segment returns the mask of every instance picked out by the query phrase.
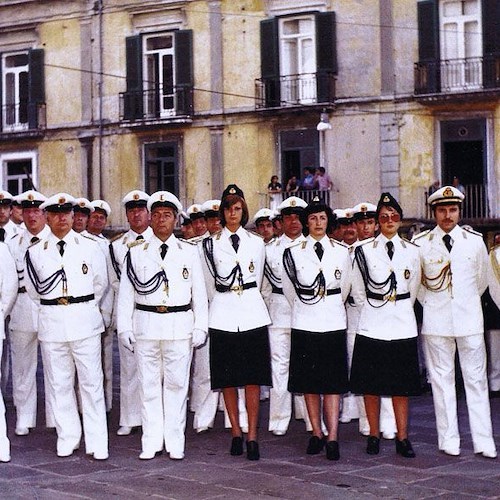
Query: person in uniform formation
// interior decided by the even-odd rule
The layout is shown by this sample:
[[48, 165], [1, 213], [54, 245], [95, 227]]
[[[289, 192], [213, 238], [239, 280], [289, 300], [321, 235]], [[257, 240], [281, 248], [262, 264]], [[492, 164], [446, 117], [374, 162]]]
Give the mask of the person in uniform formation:
[[[142, 428], [141, 460], [150, 460], [165, 450], [173, 461], [185, 458], [185, 430], [189, 399], [197, 433], [213, 428], [221, 394], [231, 432], [230, 455], [260, 459], [258, 433], [261, 387], [270, 387], [269, 431], [278, 436], [286, 435], [294, 406], [296, 419], [304, 419], [311, 434], [305, 452], [318, 455], [325, 448], [327, 460], [340, 459], [339, 422], [359, 418], [360, 433], [367, 436], [366, 452], [372, 456], [381, 452], [380, 437], [394, 438], [396, 454], [409, 459], [415, 456], [408, 429], [409, 397], [420, 393], [416, 322], [413, 306], [416, 299], [423, 307], [422, 339], [435, 407], [439, 450], [454, 457], [460, 454], [455, 381], [455, 352], [459, 351], [475, 454], [496, 459], [488, 394], [487, 361], [480, 297], [488, 286], [493, 302], [500, 303], [500, 249], [496, 245], [488, 255], [480, 234], [458, 225], [464, 194], [452, 186], [443, 186], [427, 198], [437, 226], [416, 236], [413, 244], [398, 235], [404, 211], [390, 193], [383, 193], [377, 205], [364, 202], [351, 209], [333, 211], [318, 198], [309, 203], [291, 195], [272, 212], [263, 208], [253, 216], [254, 222], [281, 222], [274, 238], [245, 229], [250, 217], [242, 189], [230, 183], [220, 199], [192, 205], [185, 210], [173, 193], [132, 190], [121, 200], [130, 229], [109, 241], [101, 234], [112, 210], [104, 200], [91, 201], [61, 193], [47, 198], [33, 189], [14, 198], [22, 209], [23, 223], [19, 227], [9, 219], [14, 196], [0, 190], [0, 299], [4, 321], [10, 314], [10, 345], [0, 342], [0, 351], [11, 351], [16, 435], [26, 437], [37, 424], [36, 355], [39, 344], [44, 365], [46, 426], [57, 429], [56, 452], [61, 457], [71, 456], [84, 439], [86, 453], [98, 461], [109, 457], [105, 386], [102, 344], [104, 332], [117, 332], [120, 361], [120, 437]], [[11, 459], [3, 400], [0, 396], [0, 463]], [[3, 361], [1, 385], [4, 391], [7, 365]], [[175, 227], [186, 228], [181, 239], [174, 236]], [[490, 351], [492, 371], [499, 355]], [[93, 226], [88, 220], [97, 211]]]

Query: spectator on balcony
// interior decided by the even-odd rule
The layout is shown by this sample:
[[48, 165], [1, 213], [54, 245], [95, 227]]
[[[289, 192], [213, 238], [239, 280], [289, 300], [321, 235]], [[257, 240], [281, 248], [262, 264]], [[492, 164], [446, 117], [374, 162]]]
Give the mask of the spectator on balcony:
[[457, 189], [463, 194], [465, 195], [465, 188], [461, 183], [459, 178], [455, 176], [454, 175], [452, 185]]
[[317, 181], [310, 168], [306, 167], [305, 167], [303, 171], [304, 176], [302, 182], [301, 181], [301, 186], [303, 190], [313, 190], [318, 188], [318, 184]]
[[300, 182], [294, 174], [287, 182], [285, 191], [289, 193], [293, 193], [298, 191]]
[[328, 191], [333, 189], [333, 183], [330, 177], [326, 172], [325, 168], [321, 166], [316, 169], [315, 174], [315, 179], [317, 183], [317, 188], [321, 191]]
[[281, 203], [282, 199], [282, 186], [278, 179], [278, 175], [273, 175], [269, 184], [268, 184], [269, 206], [271, 210], [276, 210]]

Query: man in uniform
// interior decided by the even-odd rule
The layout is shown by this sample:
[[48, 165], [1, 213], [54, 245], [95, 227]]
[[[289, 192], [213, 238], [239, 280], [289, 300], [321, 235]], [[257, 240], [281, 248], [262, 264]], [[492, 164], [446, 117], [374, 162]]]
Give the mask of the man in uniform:
[[127, 254], [120, 283], [118, 302], [118, 332], [120, 340], [126, 347], [135, 350], [142, 397], [142, 450], [139, 459], [150, 460], [165, 447], [171, 459], [179, 460], [184, 458], [187, 399], [192, 349], [205, 342], [208, 328], [208, 301], [199, 254], [196, 246], [177, 239], [173, 234], [178, 214], [183, 210], [180, 202], [172, 193], [161, 191], [152, 194], [147, 204], [151, 214], [151, 225], [154, 235], [145, 243], [137, 242]]
[[455, 354], [458, 349], [465, 389], [474, 452], [489, 458], [495, 458], [497, 454], [493, 438], [486, 369], [486, 358], [481, 297], [487, 286], [487, 274], [488, 256], [481, 234], [458, 226], [461, 207], [464, 197], [461, 191], [451, 186], [444, 186], [427, 198], [438, 226], [414, 240], [421, 247], [420, 256], [423, 274], [419, 298], [423, 308], [423, 318], [422, 331], [426, 361], [432, 389], [435, 410], [439, 449], [449, 455], [456, 456], [460, 454], [460, 440], [458, 424], [455, 379]]
[[80, 233], [86, 230], [90, 214], [95, 210], [91, 205], [89, 200], [83, 197], [75, 198], [75, 203], [73, 211], [74, 213], [73, 226], [73, 230], [78, 233]]
[[108, 286], [105, 257], [96, 242], [72, 230], [74, 198], [65, 193], [59, 193], [46, 200], [39, 208], [46, 210], [47, 220], [51, 233], [44, 239], [30, 246], [26, 253], [26, 288], [32, 299], [40, 304], [38, 334], [46, 365], [47, 376], [53, 398], [53, 408], [57, 433], [57, 454], [61, 457], [70, 456], [79, 447], [82, 431], [76, 400], [74, 384], [76, 370], [81, 397], [86, 452], [98, 460], [108, 459], [108, 440], [101, 357], [101, 335], [104, 331], [104, 324], [99, 306]]
[[[283, 254], [285, 249], [293, 243], [297, 243], [304, 240], [300, 215], [307, 205], [306, 201], [294, 196], [285, 199], [276, 209], [282, 217], [283, 235], [266, 245], [266, 260], [262, 290], [262, 294], [266, 302], [272, 322], [269, 328], [269, 335], [273, 386], [270, 390], [270, 400], [269, 431], [278, 436], [283, 436], [287, 432], [292, 413], [292, 395], [288, 390], [288, 382], [291, 334], [291, 310], [290, 305], [283, 293], [282, 283], [283, 263]], [[305, 417], [305, 404], [302, 396], [297, 396], [302, 412], [300, 416]]]
[[[37, 389], [36, 376], [38, 360], [38, 313], [39, 306], [33, 302], [26, 292], [25, 281], [27, 277], [24, 271], [24, 259], [27, 248], [41, 239], [45, 239], [51, 231], [47, 225], [44, 211], [38, 207], [46, 200], [45, 196], [38, 192], [31, 190], [18, 195], [17, 199], [22, 209], [22, 214], [26, 229], [16, 238], [10, 240], [9, 246], [16, 263], [19, 282], [18, 295], [12, 311], [9, 325], [11, 345], [13, 396], [17, 415], [15, 434], [19, 436], [24, 436], [28, 434], [30, 429], [36, 427], [37, 405]], [[45, 402], [46, 423], [47, 427], [55, 427], [51, 406], [51, 399], [46, 374], [44, 370], [46, 395]]]
[[490, 395], [494, 397], [500, 397], [500, 326], [499, 321], [500, 311], [500, 240], [500, 233], [496, 233], [493, 247], [490, 251], [489, 256], [488, 276], [489, 294], [491, 298], [490, 309], [490, 317], [491, 326], [486, 336], [489, 353], [489, 363], [488, 376]]
[[222, 229], [220, 221], [219, 209], [220, 205], [220, 200], [208, 200], [202, 204], [202, 210], [204, 214], [208, 232], [210, 235]]
[[[126, 215], [130, 228], [127, 232], [116, 237], [109, 245], [109, 261], [108, 269], [111, 285], [114, 292], [113, 329], [116, 329], [116, 314], [118, 299], [119, 284], [123, 268], [125, 257], [130, 245], [142, 240], [149, 240], [153, 233], [150, 225], [150, 214], [147, 207], [149, 195], [141, 190], [132, 190], [124, 196], [122, 203], [125, 207]], [[137, 369], [137, 362], [134, 353], [124, 347], [120, 341], [118, 345], [120, 361], [120, 417], [117, 435], [122, 436], [129, 435], [133, 430], [141, 425], [141, 414], [140, 391]]]
[[273, 223], [271, 219], [274, 215], [274, 211], [268, 208], [263, 208], [258, 210], [254, 216], [253, 221], [255, 225], [256, 231], [263, 239], [266, 244], [274, 238], [274, 232]]
[[186, 212], [191, 222], [194, 232], [195, 238], [203, 238], [209, 236], [208, 232], [205, 217], [202, 208], [202, 204], [194, 204], [187, 208]]

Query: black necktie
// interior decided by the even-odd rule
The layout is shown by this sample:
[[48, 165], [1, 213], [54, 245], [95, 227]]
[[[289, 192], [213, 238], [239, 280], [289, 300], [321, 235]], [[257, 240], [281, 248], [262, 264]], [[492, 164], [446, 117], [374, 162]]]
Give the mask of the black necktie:
[[65, 242], [62, 240], [60, 240], [57, 244], [59, 247], [59, 252], [62, 257], [64, 254], [64, 250]]
[[392, 241], [388, 241], [386, 244], [387, 252], [388, 255], [391, 260], [392, 260], [394, 253], [394, 244]]
[[143, 240], [144, 238], [144, 236], [143, 235], [139, 235], [136, 237], [136, 241]]
[[30, 241], [31, 243], [32, 244], [33, 244], [39, 241], [39, 238], [35, 236], [33, 237], [32, 237]]
[[5, 240], [5, 230], [4, 228], [0, 228], [0, 242], [4, 242]]
[[442, 239], [449, 253], [450, 251], [451, 253], [452, 245], [452, 240], [450, 235], [449, 234], [445, 234]]
[[321, 261], [324, 253], [323, 247], [321, 243], [320, 242], [316, 242], [314, 246], [315, 247], [315, 251], [320, 261]]
[[232, 234], [230, 237], [232, 241], [232, 246], [236, 253], [238, 252], [239, 244], [239, 236], [236, 234]]
[[160, 255], [162, 260], [164, 260], [165, 256], [167, 252], [168, 246], [167, 244], [163, 243], [160, 247]]

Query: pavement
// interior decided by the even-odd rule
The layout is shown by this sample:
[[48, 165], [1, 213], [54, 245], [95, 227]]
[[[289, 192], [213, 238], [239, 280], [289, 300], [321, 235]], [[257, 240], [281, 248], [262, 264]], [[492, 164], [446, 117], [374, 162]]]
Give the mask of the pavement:
[[[171, 461], [165, 453], [149, 461], [140, 461], [138, 457], [141, 450], [140, 433], [117, 437], [119, 400], [116, 368], [113, 407], [109, 419], [109, 444], [110, 456], [107, 461], [96, 461], [85, 455], [83, 446], [69, 458], [56, 457], [56, 432], [43, 427], [43, 402], [39, 409], [39, 426], [24, 437], [14, 436], [15, 418], [10, 387], [6, 395], [8, 432], [11, 443], [12, 462], [0, 465], [0, 499], [143, 499], [147, 497], [170, 499], [307, 499], [311, 498], [352, 499], [388, 498], [393, 499], [454, 499], [500, 498], [500, 459], [493, 460], [474, 455], [470, 435], [464, 396], [458, 400], [460, 428], [462, 440], [460, 457], [450, 457], [438, 451], [432, 397], [428, 394], [410, 399], [410, 438], [417, 455], [416, 459], [406, 459], [396, 455], [394, 441], [382, 440], [380, 455], [370, 456], [365, 453], [366, 439], [358, 433], [358, 421], [340, 425], [339, 438], [341, 459], [337, 462], [328, 461], [324, 455], [310, 456], [305, 454], [308, 438], [303, 422], [292, 420], [288, 433], [280, 438], [267, 431], [268, 402], [262, 402], [259, 440], [262, 459], [254, 462], [247, 460], [245, 456], [233, 457], [229, 455], [230, 435], [223, 427], [223, 415], [219, 411], [213, 430], [197, 435], [192, 429], [192, 413], [188, 417], [185, 460]], [[500, 398], [491, 400], [496, 445], [500, 448]]]

